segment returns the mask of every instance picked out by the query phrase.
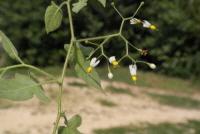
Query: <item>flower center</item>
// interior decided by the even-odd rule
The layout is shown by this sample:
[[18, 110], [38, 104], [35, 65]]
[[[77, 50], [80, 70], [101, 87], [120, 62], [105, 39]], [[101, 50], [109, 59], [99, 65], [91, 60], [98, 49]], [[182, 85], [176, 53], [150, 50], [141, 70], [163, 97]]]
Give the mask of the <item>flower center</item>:
[[153, 24], [152, 26], [151, 24], [150, 29], [155, 30], [156, 28]]
[[87, 70], [88, 74], [89, 73], [92, 71], [92, 67], [89, 67]]
[[115, 61], [111, 63], [115, 66], [119, 65], [118, 64], [118, 62]]
[[132, 76], [132, 80], [135, 81], [137, 81], [137, 77], [136, 76]]

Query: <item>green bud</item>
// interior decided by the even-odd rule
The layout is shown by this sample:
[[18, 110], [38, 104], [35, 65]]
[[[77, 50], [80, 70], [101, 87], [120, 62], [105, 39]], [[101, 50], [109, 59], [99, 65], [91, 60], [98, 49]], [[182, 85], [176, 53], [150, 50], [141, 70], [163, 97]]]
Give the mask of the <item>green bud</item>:
[[113, 3], [112, 1], [111, 6], [115, 6], [114, 1]]
[[146, 3], [142, 2], [141, 1], [141, 5], [144, 5]]
[[85, 40], [85, 44], [89, 44], [89, 43], [88, 39], [86, 42]]

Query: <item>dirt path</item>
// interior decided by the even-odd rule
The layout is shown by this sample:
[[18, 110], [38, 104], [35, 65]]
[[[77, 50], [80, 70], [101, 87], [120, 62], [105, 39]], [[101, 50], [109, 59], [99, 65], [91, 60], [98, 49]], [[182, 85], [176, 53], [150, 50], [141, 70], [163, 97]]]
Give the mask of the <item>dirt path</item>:
[[[141, 123], [153, 123], [155, 124], [165, 122], [177, 123], [181, 122], [185, 122], [191, 119], [200, 120], [200, 110], [185, 109], [173, 107], [165, 105], [161, 105], [156, 101], [150, 98], [144, 91], [157, 92], [158, 90], [138, 87], [134, 85], [130, 85], [118, 82], [113, 82], [109, 83], [105, 81], [101, 82], [104, 89], [111, 86], [118, 88], [122, 88], [125, 90], [129, 90], [135, 95], [133, 96], [126, 94], [112, 94], [107, 91], [107, 97], [97, 90], [89, 87], [83, 87], [71, 86], [67, 84], [74, 82], [82, 83], [82, 81], [76, 78], [71, 78], [64, 86], [68, 86], [70, 90], [64, 91], [63, 102], [63, 108], [67, 108], [66, 116], [70, 119], [73, 115], [78, 114], [82, 116], [83, 121], [81, 127], [78, 129], [83, 133], [88, 134], [92, 134], [92, 129], [103, 128], [107, 128], [122, 125], [126, 125], [130, 124], [141, 125]], [[51, 103], [42, 102], [35, 98], [28, 101], [22, 102], [15, 102], [1, 99], [0, 101], [5, 103], [7, 105], [13, 105], [9, 108], [0, 109], [0, 134], [51, 134], [56, 116], [57, 106], [56, 98], [57, 94], [57, 85], [53, 84], [47, 84], [49, 85], [44, 85], [47, 95], [52, 99]], [[108, 100], [117, 104], [117, 106], [111, 107], [106, 106], [102, 106], [98, 101], [100, 99]], [[200, 98], [200, 95], [195, 95], [195, 98]], [[166, 93], [165, 91], [159, 90], [162, 93]]]

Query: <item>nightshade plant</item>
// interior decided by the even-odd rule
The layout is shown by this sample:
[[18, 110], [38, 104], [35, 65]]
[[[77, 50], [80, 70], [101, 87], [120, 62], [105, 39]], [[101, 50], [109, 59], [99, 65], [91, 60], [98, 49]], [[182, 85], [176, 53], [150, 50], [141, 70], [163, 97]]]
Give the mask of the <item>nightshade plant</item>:
[[[17, 51], [12, 43], [6, 35], [1, 31], [0, 32], [3, 47], [10, 57], [18, 61], [20, 64], [10, 66], [6, 67], [0, 69], [1, 72], [0, 77], [0, 97], [3, 98], [15, 101], [24, 101], [30, 99], [35, 95], [39, 99], [43, 101], [50, 102], [50, 99], [46, 96], [42, 85], [49, 83], [56, 83], [59, 85], [58, 98], [58, 109], [57, 118], [55, 122], [54, 127], [52, 134], [58, 133], [59, 134], [82, 134], [76, 129], [82, 124], [82, 119], [80, 115], [75, 115], [70, 119], [68, 120], [62, 107], [62, 99], [63, 83], [67, 66], [68, 64], [74, 69], [78, 76], [80, 78], [86, 82], [89, 85], [98, 89], [104, 93], [103, 89], [101, 88], [100, 79], [97, 72], [93, 69], [100, 63], [100, 58], [104, 57], [108, 62], [108, 77], [112, 80], [113, 75], [109, 66], [111, 63], [117, 70], [121, 61], [125, 58], [129, 58], [131, 63], [129, 66], [131, 77], [134, 82], [138, 81], [136, 76], [137, 68], [137, 63], [142, 63], [147, 64], [150, 68], [155, 69], [156, 67], [153, 63], [149, 63], [144, 61], [135, 60], [130, 56], [129, 47], [132, 47], [136, 50], [142, 55], [147, 56], [147, 50], [143, 50], [138, 48], [132, 44], [123, 36], [122, 32], [124, 24], [128, 21], [131, 27], [136, 24], [141, 25], [145, 28], [149, 28], [151, 30], [157, 30], [155, 26], [150, 24], [148, 21], [135, 18], [136, 13], [144, 3], [142, 1], [138, 8], [132, 16], [125, 19], [122, 14], [116, 8], [114, 3], [111, 3], [112, 6], [116, 11], [122, 20], [118, 33], [102, 36], [83, 39], [75, 39], [73, 20], [72, 19], [72, 12], [78, 13], [83, 7], [87, 5], [87, 0], [80, 0], [77, 2], [72, 4], [73, 7], [71, 9], [71, 0], [68, 0], [63, 2], [60, 6], [57, 5], [52, 1], [50, 6], [47, 7], [45, 14], [45, 26], [47, 34], [56, 30], [60, 26], [62, 21], [63, 15], [61, 8], [65, 5], [67, 6], [68, 15], [71, 35], [71, 39], [68, 44], [63, 45], [66, 52], [66, 56], [61, 77], [57, 78], [46, 72], [34, 66], [24, 63], [20, 58]], [[124, 44], [126, 49], [126, 54], [118, 60], [113, 56], [107, 56], [104, 52], [104, 46], [107, 42], [107, 41], [112, 39], [114, 37], [119, 37], [124, 40]], [[5, 79], [4, 76], [8, 70], [22, 67], [29, 68], [28, 75], [20, 74], [15, 74], [15, 79]], [[44, 75], [49, 77], [50, 79], [43, 82], [40, 82], [37, 77], [33, 72], [33, 70], [38, 72]], [[64, 126], [58, 126], [61, 116], [65, 119]], [[105, 8], [106, 4], [106, 0], [98, 0]], [[93, 56], [96, 51], [100, 50], [101, 54], [97, 57]], [[100, 44], [93, 42], [95, 40], [103, 40]], [[94, 45], [94, 48], [86, 46], [88, 45]], [[83, 42], [87, 45], [83, 46], [80, 42]]]

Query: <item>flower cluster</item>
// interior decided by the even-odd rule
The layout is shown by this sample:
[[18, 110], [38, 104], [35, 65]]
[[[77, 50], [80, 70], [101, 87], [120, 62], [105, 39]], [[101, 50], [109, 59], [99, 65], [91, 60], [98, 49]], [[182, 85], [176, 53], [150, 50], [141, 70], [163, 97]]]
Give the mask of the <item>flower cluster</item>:
[[157, 29], [156, 28], [155, 26], [150, 24], [149, 22], [145, 20], [141, 21], [140, 19], [134, 18], [130, 20], [130, 24], [137, 24], [142, 23], [143, 25], [143, 27], [152, 29], [153, 30]]
[[[129, 68], [132, 80], [135, 82], [137, 81], [136, 73], [137, 71], [137, 67], [136, 63], [134, 64], [129, 65]], [[97, 61], [96, 56], [94, 59], [93, 57], [90, 63], [90, 66], [87, 70], [88, 73], [92, 72], [93, 68], [97, 66], [100, 62], [100, 60]], [[116, 68], [118, 66], [118, 62], [116, 60], [115, 56], [112, 56], [109, 58], [109, 62]], [[156, 67], [156, 65], [152, 63], [145, 63], [148, 64], [151, 69], [155, 69]], [[113, 78], [113, 74], [112, 73], [109, 68], [108, 78], [111, 79]]]
[[[128, 48], [129, 50], [129, 45], [136, 49], [138, 51], [139, 51], [142, 56], [146, 56], [148, 54], [148, 50], [143, 50], [138, 48], [133, 45], [126, 39], [123, 36], [121, 32], [123, 28], [123, 24], [125, 23], [122, 23], [121, 25], [119, 34], [116, 34], [105, 36], [109, 38], [106, 38], [101, 44], [101, 45], [91, 42], [87, 41], [86, 44], [90, 43], [91, 44], [99, 46], [95, 51], [100, 48], [104, 48], [102, 47], [107, 40], [112, 37], [118, 36], [122, 37], [126, 44], [126, 55], [124, 55], [121, 59], [117, 60], [116, 60], [115, 56], [112, 56], [108, 58], [104, 53], [103, 51], [105, 50], [101, 49], [102, 53], [99, 57], [103, 56], [107, 59], [109, 63], [113, 65], [115, 69], [118, 67], [119, 67], [119, 62], [126, 57], [130, 59], [132, 59], [131, 60], [133, 64], [129, 65], [130, 75], [131, 73], [131, 78], [135, 83], [137, 80], [137, 64], [140, 63], [144, 63], [148, 65], [151, 69], [155, 69], [156, 67], [156, 65], [152, 63], [148, 63], [143, 61], [134, 60], [129, 54]], [[123, 19], [123, 21], [126, 20], [130, 20], [130, 24], [134, 25], [135, 24], [142, 24], [144, 28], [148, 28], [152, 30], [158, 30], [157, 28], [146, 20], [143, 20], [135, 18], [134, 17], [138, 10], [143, 4], [144, 6], [144, 2], [141, 2], [140, 6], [138, 8], [132, 17], [126, 18], [124, 18], [122, 14], [118, 11], [113, 2], [112, 4], [111, 4], [117, 12]], [[97, 61], [97, 58], [92, 58], [89, 68], [87, 70], [88, 73], [92, 72], [93, 68], [97, 66], [99, 64], [100, 60]], [[108, 65], [108, 78], [112, 79], [113, 77], [113, 75]], [[92, 54], [88, 56], [91, 58]]]

